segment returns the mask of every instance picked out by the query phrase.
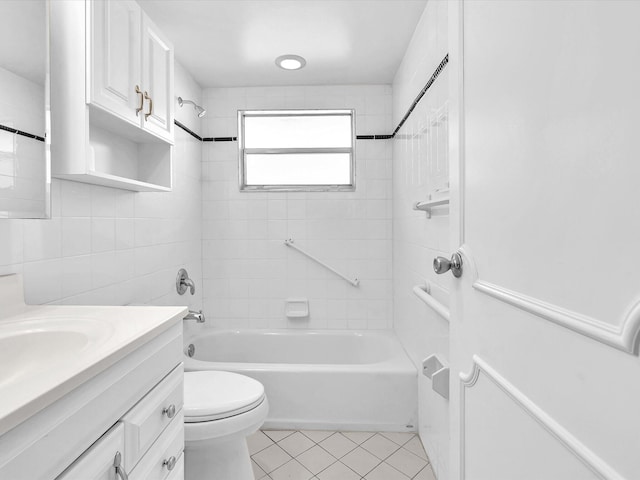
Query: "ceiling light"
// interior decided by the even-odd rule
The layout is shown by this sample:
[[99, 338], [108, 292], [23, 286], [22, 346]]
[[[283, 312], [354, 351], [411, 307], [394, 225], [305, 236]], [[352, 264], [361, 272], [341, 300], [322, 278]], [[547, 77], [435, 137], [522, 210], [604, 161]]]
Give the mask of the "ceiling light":
[[288, 54], [277, 57], [275, 61], [276, 65], [281, 68], [287, 70], [297, 70], [302, 68], [306, 65], [306, 61], [303, 57], [296, 55]]

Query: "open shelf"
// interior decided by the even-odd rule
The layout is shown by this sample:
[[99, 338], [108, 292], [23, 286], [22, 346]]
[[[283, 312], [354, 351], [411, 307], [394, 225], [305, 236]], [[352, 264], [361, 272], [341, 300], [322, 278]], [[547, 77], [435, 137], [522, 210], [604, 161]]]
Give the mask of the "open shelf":
[[140, 181], [101, 172], [93, 171], [89, 171], [84, 174], [71, 174], [67, 175], [61, 174], [56, 175], [57, 178], [81, 182], [134, 191], [143, 192], [170, 192], [172, 187], [168, 187]]
[[161, 143], [173, 145], [173, 142], [159, 136], [152, 131], [139, 128], [138, 125], [104, 110], [98, 105], [93, 105], [89, 104], [88, 108], [90, 123], [90, 127], [96, 127], [137, 143]]
[[413, 207], [414, 210], [425, 211], [427, 218], [431, 218], [431, 212], [432, 208], [449, 205], [449, 198], [442, 198], [440, 199], [430, 199], [426, 201], [420, 202], [416, 202]]

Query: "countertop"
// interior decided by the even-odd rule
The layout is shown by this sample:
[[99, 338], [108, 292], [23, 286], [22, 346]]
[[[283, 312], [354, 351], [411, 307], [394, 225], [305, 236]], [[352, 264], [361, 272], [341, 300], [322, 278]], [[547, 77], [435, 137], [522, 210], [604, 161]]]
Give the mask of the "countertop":
[[0, 317], [0, 341], [15, 337], [5, 342], [0, 358], [0, 436], [103, 371], [158, 335], [180, 322], [188, 310], [184, 307], [129, 306], [24, 306], [14, 315]]

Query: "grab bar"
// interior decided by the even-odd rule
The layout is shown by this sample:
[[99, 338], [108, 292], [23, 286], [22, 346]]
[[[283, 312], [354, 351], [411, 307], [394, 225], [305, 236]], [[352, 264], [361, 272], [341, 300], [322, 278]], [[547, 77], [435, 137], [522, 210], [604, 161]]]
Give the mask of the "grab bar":
[[344, 275], [328, 265], [316, 257], [312, 255], [300, 248], [294, 244], [294, 240], [290, 238], [284, 241], [285, 245], [294, 249], [311, 259], [332, 272], [345, 280], [353, 286], [358, 287], [360, 282], [358, 278], [352, 279]]
[[417, 285], [413, 287], [413, 293], [428, 306], [446, 320], [450, 322], [450, 312], [449, 308], [444, 305], [433, 297], [430, 292], [430, 287], [427, 285]]

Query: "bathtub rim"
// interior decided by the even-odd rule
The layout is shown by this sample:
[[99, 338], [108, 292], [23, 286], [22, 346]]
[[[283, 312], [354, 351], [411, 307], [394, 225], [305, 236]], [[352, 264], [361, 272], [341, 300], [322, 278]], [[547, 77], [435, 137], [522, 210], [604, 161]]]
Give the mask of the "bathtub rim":
[[[214, 328], [203, 328], [196, 332], [192, 332], [184, 337], [183, 354], [183, 359], [185, 371], [196, 371], [209, 369], [234, 371], [238, 370], [247, 371], [272, 371], [289, 372], [293, 371], [308, 372], [327, 372], [334, 371], [345, 372], [354, 371], [361, 372], [402, 373], [417, 376], [417, 369], [402, 345], [398, 337], [393, 330], [351, 330], [329, 329], [242, 329]], [[226, 333], [237, 334], [277, 334], [293, 336], [300, 335], [314, 335], [369, 336], [383, 337], [392, 341], [394, 347], [391, 356], [379, 362], [360, 364], [333, 364], [283, 363], [235, 362], [219, 362], [202, 360], [186, 355], [187, 348], [193, 339], [206, 335], [221, 335]]]

